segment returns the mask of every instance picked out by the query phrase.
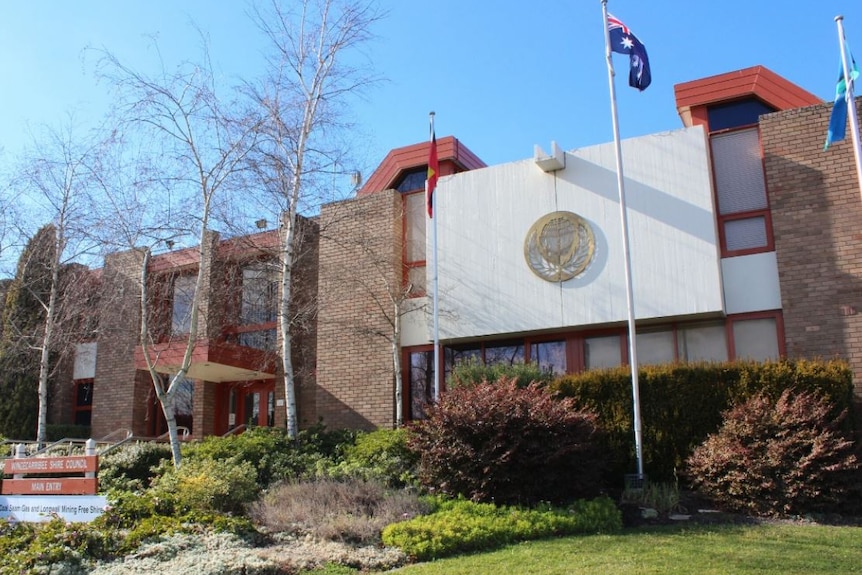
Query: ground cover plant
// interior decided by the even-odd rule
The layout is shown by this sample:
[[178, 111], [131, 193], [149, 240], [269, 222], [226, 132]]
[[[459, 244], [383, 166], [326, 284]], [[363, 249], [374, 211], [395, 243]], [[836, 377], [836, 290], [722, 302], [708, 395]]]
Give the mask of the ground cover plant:
[[434, 512], [405, 521], [388, 525], [383, 531], [382, 537], [384, 544], [400, 548], [413, 558], [422, 561], [468, 552], [491, 549], [515, 542], [579, 533], [608, 533], [622, 529], [622, 517], [614, 503], [608, 497], [578, 502], [568, 509], [552, 508], [548, 506], [536, 509], [505, 506], [461, 500], [437, 498]]

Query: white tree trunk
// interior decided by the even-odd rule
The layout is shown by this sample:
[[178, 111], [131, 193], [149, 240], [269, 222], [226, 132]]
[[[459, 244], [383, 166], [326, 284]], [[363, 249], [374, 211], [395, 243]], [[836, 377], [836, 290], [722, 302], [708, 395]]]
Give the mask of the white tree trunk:
[[282, 341], [281, 349], [286, 411], [286, 429], [290, 438], [295, 439], [298, 433], [297, 407], [294, 372], [292, 358], [290, 301], [292, 292], [291, 286], [294, 256], [294, 243], [296, 220], [295, 210], [289, 210], [285, 228], [282, 248], [281, 271], [281, 293], [279, 318]]
[[401, 326], [401, 307], [399, 301], [395, 301], [394, 306], [394, 325], [392, 343], [393, 364], [395, 387], [394, 391], [395, 407], [395, 419], [396, 427], [400, 428], [403, 424], [402, 368], [400, 344]]

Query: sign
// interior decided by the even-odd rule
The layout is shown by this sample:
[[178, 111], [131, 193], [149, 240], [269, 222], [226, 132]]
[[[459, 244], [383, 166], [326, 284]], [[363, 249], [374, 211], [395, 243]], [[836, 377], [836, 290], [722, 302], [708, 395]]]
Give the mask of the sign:
[[3, 493], [8, 494], [33, 495], [83, 495], [97, 493], [97, 478], [69, 477], [60, 478], [43, 478], [3, 479]]
[[89, 522], [100, 516], [108, 505], [105, 496], [86, 495], [80, 496], [48, 496], [0, 495], [0, 518], [16, 521], [31, 522], [46, 522], [56, 517], [68, 522]]
[[4, 474], [45, 474], [78, 473], [95, 472], [97, 468], [97, 456], [72, 456], [68, 457], [39, 457], [6, 459]]

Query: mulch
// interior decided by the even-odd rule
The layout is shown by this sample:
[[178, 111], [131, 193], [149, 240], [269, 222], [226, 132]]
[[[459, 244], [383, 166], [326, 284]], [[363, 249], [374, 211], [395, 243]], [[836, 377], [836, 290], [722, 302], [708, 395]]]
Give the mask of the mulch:
[[661, 513], [654, 516], [649, 512], [645, 514], [642, 508], [634, 504], [620, 503], [619, 507], [622, 513], [624, 528], [637, 528], [647, 526], [674, 525], [729, 525], [783, 524], [806, 524], [848, 526], [862, 526], [862, 516], [846, 516], [838, 514], [816, 514], [793, 517], [758, 517], [722, 509], [712, 501], [697, 492], [680, 492], [680, 504], [672, 513]]

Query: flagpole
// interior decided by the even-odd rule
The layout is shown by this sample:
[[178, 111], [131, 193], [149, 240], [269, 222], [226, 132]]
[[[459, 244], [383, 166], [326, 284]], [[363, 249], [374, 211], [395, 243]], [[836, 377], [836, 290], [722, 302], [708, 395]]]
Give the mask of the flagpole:
[[624, 178], [619, 130], [614, 77], [608, 20], [607, 0], [602, 0], [606, 58], [607, 63], [613, 127], [620, 212], [625, 269], [625, 276], [628, 322], [629, 364], [630, 363], [632, 385], [634, 434], [638, 476], [641, 480], [644, 475], [642, 451], [642, 438], [636, 341], [635, 321], [631, 272], [631, 260], [630, 256], [627, 211], [625, 200]]
[[[435, 404], [439, 401], [441, 373], [439, 334], [438, 260], [437, 223], [437, 218], [432, 215], [432, 240], [433, 262], [433, 313], [434, 381], [433, 396]], [[431, 146], [435, 145], [434, 140], [435, 129], [434, 127], [435, 111], [430, 111], [429, 116]], [[431, 197], [432, 214], [436, 212], [435, 199], [437, 196], [436, 191]], [[428, 183], [426, 178], [426, 195]]]
[[854, 85], [848, 60], [843, 24], [843, 15], [839, 15], [834, 18], [837, 25], [844, 77], [846, 89], [845, 96], [848, 108], [857, 174], [857, 179], [860, 189], [860, 194], [862, 194], [862, 149], [860, 149], [860, 135], [855, 101], [853, 91]]

